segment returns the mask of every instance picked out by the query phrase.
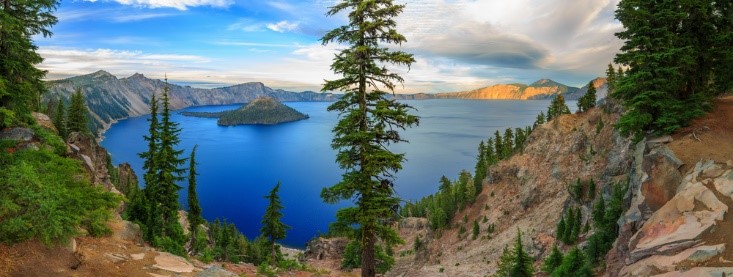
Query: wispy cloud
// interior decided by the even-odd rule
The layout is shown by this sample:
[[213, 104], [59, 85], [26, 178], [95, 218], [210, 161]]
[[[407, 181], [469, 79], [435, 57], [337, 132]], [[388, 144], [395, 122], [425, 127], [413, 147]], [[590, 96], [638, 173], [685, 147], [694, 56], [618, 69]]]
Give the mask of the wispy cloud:
[[292, 43], [294, 44], [282, 44], [264, 43], [254, 42], [240, 41], [236, 41], [225, 40], [221, 41], [214, 42], [212, 43], [216, 45], [233, 46], [249, 46], [256, 47], [279, 48], [293, 48], [298, 47], [298, 44]]
[[282, 33], [292, 31], [298, 28], [299, 23], [297, 22], [290, 22], [286, 20], [275, 23], [267, 24], [267, 28], [273, 31]]
[[111, 20], [115, 22], [121, 22], [119, 23], [126, 22], [139, 21], [158, 18], [174, 16], [177, 14], [167, 13], [141, 13], [139, 14], [133, 14], [115, 15], [110, 17]]
[[[153, 8], [174, 8], [180, 10], [186, 10], [190, 7], [208, 6], [220, 8], [224, 8], [230, 6], [235, 2], [232, 0], [114, 0], [114, 1], [123, 5], [128, 5], [140, 7]], [[97, 2], [97, 0], [83, 0], [90, 2]]]
[[242, 18], [231, 24], [227, 26], [227, 30], [232, 31], [233, 31], [256, 32], [264, 30], [265, 24], [248, 18]]

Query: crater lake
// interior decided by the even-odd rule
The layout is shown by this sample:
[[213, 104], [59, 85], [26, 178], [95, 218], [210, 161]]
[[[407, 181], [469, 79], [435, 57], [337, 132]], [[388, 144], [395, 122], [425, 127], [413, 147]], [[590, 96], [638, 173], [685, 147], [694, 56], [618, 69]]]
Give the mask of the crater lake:
[[[184, 149], [184, 156], [188, 157], [193, 146], [197, 145], [198, 196], [204, 217], [211, 222], [217, 217], [232, 222], [251, 240], [259, 234], [261, 218], [267, 205], [265, 195], [277, 182], [281, 182], [280, 196], [284, 207], [282, 221], [291, 227], [282, 243], [288, 247], [303, 248], [309, 239], [328, 231], [328, 224], [333, 221], [338, 208], [354, 204], [347, 200], [335, 205], [324, 203], [320, 197], [321, 190], [338, 182], [343, 171], [335, 162], [336, 151], [331, 148], [332, 130], [338, 119], [338, 113], [327, 111], [328, 102], [286, 102], [285, 104], [311, 117], [307, 120], [268, 126], [263, 125], [219, 126], [216, 118], [202, 118], [182, 116], [179, 111], [214, 112], [235, 109], [242, 105], [208, 106], [193, 107], [173, 112], [172, 118], [181, 128], [179, 149]], [[420, 125], [402, 132], [402, 136], [410, 142], [391, 145], [390, 150], [407, 155], [401, 171], [396, 174], [395, 187], [397, 194], [406, 201], [415, 200], [437, 191], [439, 178], [444, 175], [452, 180], [456, 179], [460, 170], [465, 169], [473, 174], [479, 142], [488, 138], [497, 130], [503, 133], [506, 128], [523, 128], [533, 123], [540, 111], [546, 111], [550, 100], [519, 101], [515, 100], [467, 100], [442, 99], [403, 101], [418, 109], [411, 113], [421, 116]], [[144, 151], [147, 145], [143, 138], [148, 129], [148, 115], [122, 120], [110, 127], [101, 143], [111, 154], [114, 165], [128, 161], [141, 181], [143, 160], [137, 154]], [[186, 208], [187, 180], [179, 182], [181, 207]], [[576, 105], [572, 101], [567, 103], [573, 111]]]

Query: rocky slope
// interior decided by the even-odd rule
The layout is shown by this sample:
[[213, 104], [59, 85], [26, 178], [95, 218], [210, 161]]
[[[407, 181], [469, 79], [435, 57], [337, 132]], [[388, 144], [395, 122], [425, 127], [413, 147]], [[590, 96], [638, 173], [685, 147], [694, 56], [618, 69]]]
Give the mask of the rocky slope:
[[[141, 74], [135, 74], [129, 77], [119, 79], [107, 72], [101, 70], [91, 74], [55, 81], [48, 82], [49, 92], [43, 96], [46, 101], [60, 98], [67, 99], [78, 87], [87, 100], [96, 131], [102, 131], [117, 120], [129, 117], [143, 115], [149, 113], [149, 104], [152, 93], [161, 93], [165, 84], [162, 80], [149, 79]], [[266, 96], [274, 98], [280, 101], [334, 101], [338, 96], [330, 93], [302, 92], [291, 92], [283, 90], [270, 88], [261, 83], [245, 83], [233, 86], [211, 89], [202, 89], [169, 84], [170, 92], [170, 104], [172, 109], [180, 109], [192, 106], [209, 105], [220, 105], [238, 103], [247, 103], [259, 97]]]
[[[414, 237], [418, 235], [427, 241], [427, 247], [420, 253], [398, 257], [398, 264], [388, 276], [484, 276], [494, 274], [500, 254], [505, 245], [512, 245], [518, 229], [522, 231], [526, 249], [535, 260], [536, 268], [555, 242], [555, 226], [564, 210], [572, 206], [581, 205], [584, 223], [589, 221], [590, 201], [578, 202], [570, 197], [567, 186], [578, 178], [582, 180], [595, 179], [599, 194], [608, 196], [612, 185], [627, 179], [626, 173], [631, 164], [631, 142], [615, 132], [612, 125], [619, 118], [610, 105], [603, 109], [593, 109], [589, 112], [562, 116], [556, 120], [537, 127], [529, 137], [524, 151], [490, 168], [488, 177], [484, 181], [484, 189], [473, 205], [456, 214], [453, 220], [454, 227], [439, 234], [431, 232], [422, 224], [411, 224], [399, 229], [407, 243], [394, 253], [399, 253], [413, 248]], [[474, 220], [480, 223], [480, 235], [475, 241], [465, 237], [459, 239], [458, 226], [464, 225], [469, 231]], [[495, 226], [493, 234], [487, 231], [490, 225]], [[465, 224], [462, 219], [465, 215], [468, 219]], [[483, 222], [484, 215], [488, 221]]]
[[[612, 184], [629, 184], [625, 201], [629, 208], [618, 222], [620, 234], [605, 259], [606, 268], [597, 269], [596, 276], [731, 276], [733, 269], [733, 218], [729, 211], [733, 205], [733, 135], [733, 97], [717, 99], [714, 111], [671, 136], [647, 139], [635, 144], [616, 133], [612, 126], [618, 118], [619, 110], [612, 102], [585, 113], [561, 116], [558, 120], [539, 126], [531, 135], [524, 151], [490, 169], [483, 190], [476, 203], [453, 217], [454, 228], [436, 233], [427, 228], [424, 219], [405, 218], [398, 228], [407, 243], [394, 252], [407, 254], [398, 256], [397, 264], [388, 276], [484, 276], [494, 274], [502, 248], [513, 243], [518, 228], [523, 232], [524, 247], [535, 260], [536, 271], [556, 240], [555, 226], [564, 210], [571, 206], [581, 206], [583, 225], [590, 220], [590, 201], [571, 198], [567, 185], [579, 178], [584, 181], [592, 177], [596, 182], [598, 195], [608, 199]], [[462, 225], [469, 229], [474, 219], [479, 219], [481, 234], [478, 239], [459, 238], [458, 227]], [[427, 248], [412, 254], [414, 238], [418, 236], [427, 241]], [[584, 248], [589, 234], [580, 235], [579, 247]], [[493, 224], [496, 232], [490, 233], [486, 229]], [[480, 221], [485, 215], [488, 221]], [[468, 217], [467, 224], [461, 219]]]
[[634, 157], [634, 166], [631, 171], [631, 207], [620, 221], [621, 235], [607, 257], [607, 276], [729, 276], [733, 273], [733, 217], [729, 212], [733, 205], [733, 139], [733, 121], [733, 96], [716, 100], [716, 109], [711, 113], [694, 121], [690, 126], [679, 131], [673, 136], [643, 141], [636, 146]]

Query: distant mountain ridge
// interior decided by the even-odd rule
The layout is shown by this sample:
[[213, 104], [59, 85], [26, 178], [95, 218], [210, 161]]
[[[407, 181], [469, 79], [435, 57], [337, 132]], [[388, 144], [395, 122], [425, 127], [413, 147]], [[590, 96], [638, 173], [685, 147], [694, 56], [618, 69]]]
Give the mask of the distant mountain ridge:
[[[118, 78], [108, 72], [102, 70], [89, 74], [47, 82], [50, 92], [44, 95], [45, 100], [62, 98], [68, 100], [71, 93], [80, 88], [87, 101], [91, 114], [94, 131], [98, 132], [103, 131], [115, 121], [129, 117], [144, 115], [149, 113], [150, 98], [153, 92], [162, 93], [165, 83], [160, 80], [148, 78], [138, 73], [126, 78]], [[336, 101], [340, 96], [332, 93], [319, 93], [310, 91], [300, 92], [294, 92], [270, 88], [259, 82], [252, 82], [232, 86], [210, 89], [205, 89], [169, 84], [170, 94], [170, 104], [172, 109], [180, 109], [193, 106], [210, 105], [221, 105], [250, 102], [259, 97], [271, 97], [279, 101]]]
[[[77, 87], [81, 89], [89, 107], [94, 131], [102, 132], [117, 120], [148, 114], [150, 99], [153, 92], [161, 93], [165, 84], [162, 80], [148, 78], [138, 72], [127, 78], [118, 78], [102, 69], [93, 73], [60, 80], [48, 81], [49, 92], [43, 96], [45, 101], [62, 98], [68, 100]], [[341, 94], [312, 92], [313, 91], [295, 92], [270, 88], [259, 82], [251, 82], [221, 88], [205, 89], [169, 84], [171, 108], [175, 110], [193, 106], [212, 105], [223, 105], [239, 103], [248, 103], [260, 97], [270, 97], [281, 102], [303, 101], [301, 102], [334, 101], [340, 98]], [[562, 93], [568, 101], [576, 100], [587, 92], [587, 86], [580, 88], [568, 86], [549, 79], [541, 79], [529, 85], [521, 84], [499, 84], [468, 91], [430, 94], [426, 93], [388, 95], [388, 97], [400, 100], [447, 99], [486, 99], [533, 100], [550, 99]], [[599, 99], [605, 97], [607, 89], [605, 78], [597, 78], [593, 81]]]

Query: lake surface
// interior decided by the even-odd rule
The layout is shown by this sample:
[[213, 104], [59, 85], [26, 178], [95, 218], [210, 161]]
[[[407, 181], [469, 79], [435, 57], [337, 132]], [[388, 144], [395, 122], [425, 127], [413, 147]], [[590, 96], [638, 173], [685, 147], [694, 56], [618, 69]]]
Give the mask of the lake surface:
[[[335, 151], [331, 149], [332, 129], [338, 119], [337, 114], [325, 110], [330, 103], [316, 102], [287, 102], [289, 106], [309, 115], [311, 119], [271, 126], [244, 126], [226, 127], [218, 126], [215, 119], [187, 117], [175, 112], [171, 118], [182, 127], [180, 148], [188, 156], [193, 146], [197, 144], [198, 195], [205, 219], [225, 218], [234, 224], [251, 239], [259, 234], [261, 217], [268, 202], [264, 197], [277, 182], [282, 182], [280, 194], [284, 210], [283, 222], [292, 227], [282, 244], [302, 249], [306, 242], [321, 232], [326, 232], [329, 223], [333, 221], [337, 208], [353, 204], [349, 200], [335, 205], [324, 204], [320, 197], [321, 189], [339, 182], [342, 171], [335, 162]], [[407, 161], [397, 176], [395, 187], [399, 196], [406, 200], [416, 200], [437, 191], [439, 177], [444, 175], [454, 180], [462, 168], [473, 172], [478, 144], [492, 135], [495, 131], [531, 125], [540, 111], [546, 111], [550, 100], [517, 101], [509, 100], [424, 100], [404, 101], [418, 109], [415, 113], [421, 117], [420, 125], [403, 132], [403, 137], [411, 142], [392, 146], [393, 151], [406, 153]], [[108, 130], [101, 144], [110, 152], [114, 163], [129, 162], [142, 181], [142, 161], [137, 154], [146, 150], [146, 144], [142, 137], [147, 132], [149, 115], [120, 121]], [[191, 107], [184, 111], [213, 112], [234, 109], [241, 105]], [[186, 180], [181, 184], [180, 200], [182, 207], [186, 206]]]

